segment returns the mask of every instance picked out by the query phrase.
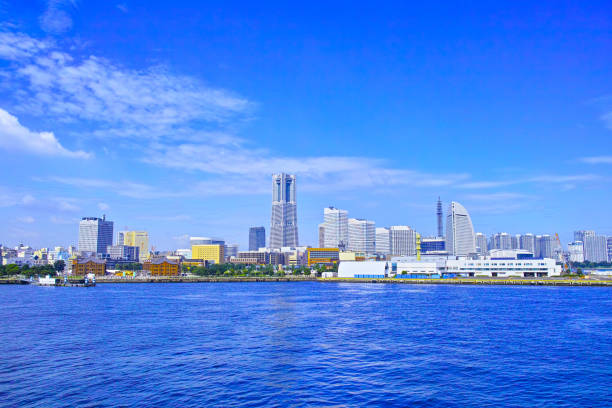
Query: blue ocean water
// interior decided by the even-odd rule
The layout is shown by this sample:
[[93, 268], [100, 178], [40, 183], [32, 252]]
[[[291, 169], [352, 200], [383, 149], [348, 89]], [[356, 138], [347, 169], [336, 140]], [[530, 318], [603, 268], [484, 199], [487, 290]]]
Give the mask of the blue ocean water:
[[92, 288], [57, 288], [0, 285], [0, 406], [224, 406], [366, 406], [549, 407], [612, 406], [612, 289], [602, 288], [358, 284], [309, 282], [303, 283], [107, 284]]

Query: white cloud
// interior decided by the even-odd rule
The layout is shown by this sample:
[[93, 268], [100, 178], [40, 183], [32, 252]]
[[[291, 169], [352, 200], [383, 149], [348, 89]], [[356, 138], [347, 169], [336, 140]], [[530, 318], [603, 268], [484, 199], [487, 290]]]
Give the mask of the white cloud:
[[155, 154], [151, 154], [143, 161], [155, 165], [185, 170], [195, 170], [219, 176], [212, 180], [200, 183], [199, 188], [213, 190], [220, 189], [227, 192], [231, 190], [259, 192], [259, 186], [263, 186], [267, 193], [269, 177], [274, 173], [283, 171], [300, 175], [300, 190], [305, 191], [329, 191], [330, 188], [343, 190], [355, 188], [407, 186], [416, 187], [435, 187], [448, 186], [468, 178], [467, 174], [431, 174], [411, 170], [390, 168], [384, 160], [359, 157], [339, 156], [307, 157], [289, 157], [277, 156], [265, 149], [253, 149], [243, 143], [235, 142], [233, 146], [212, 146], [208, 144], [183, 144], [175, 146], [154, 145]]
[[106, 211], [110, 209], [110, 206], [108, 204], [101, 202], [102, 203], [98, 203], [98, 208], [102, 211]]
[[52, 45], [49, 41], [43, 40], [38, 40], [21, 33], [3, 32], [0, 31], [0, 58], [8, 60], [20, 60], [31, 57], [49, 49]]
[[32, 195], [28, 194], [27, 194], [22, 197], [21, 201], [24, 205], [28, 205], [34, 203], [35, 201], [35, 199]]
[[602, 115], [601, 118], [606, 124], [607, 127], [612, 130], [612, 111], [611, 111]]
[[78, 225], [79, 220], [76, 218], [73, 219], [55, 216], [51, 216], [50, 218], [50, 222], [54, 224], [61, 225]]
[[566, 175], [550, 175], [541, 175], [533, 177], [518, 178], [509, 180], [489, 181], [472, 181], [458, 184], [456, 187], [464, 189], [484, 189], [500, 187], [513, 185], [538, 183], [551, 184], [564, 184], [580, 182], [594, 181], [599, 179], [602, 177], [592, 174]]
[[158, 216], [154, 215], [148, 216], [144, 216], [138, 217], [138, 219], [154, 221], [165, 221], [169, 222], [178, 221], [187, 221], [192, 219], [193, 218], [189, 215], [183, 214], [179, 214], [175, 215], [162, 215]]
[[[579, 159], [579, 161], [584, 163], [591, 164], [612, 164], [612, 156], [593, 156], [589, 157], [584, 157]], [[611, 115], [611, 121], [612, 119], [612, 113]]]
[[507, 201], [522, 200], [530, 197], [524, 194], [519, 193], [507, 192], [495, 192], [497, 193], [483, 194], [470, 194], [465, 196], [468, 200], [481, 201]]
[[177, 197], [184, 196], [184, 192], [178, 192], [174, 193], [161, 189], [157, 189], [153, 186], [127, 181], [119, 181], [117, 182], [104, 179], [83, 178], [73, 177], [49, 177], [45, 178], [35, 178], [35, 181], [46, 182], [54, 182], [80, 188], [105, 189], [113, 192], [119, 195], [134, 198], [144, 199], [148, 198]]
[[18, 218], [18, 221], [22, 223], [30, 224], [35, 222], [35, 221], [34, 217], [30, 216], [24, 216], [26, 217], [22, 217]]
[[46, 32], [52, 34], [61, 34], [71, 29], [73, 24], [72, 19], [69, 14], [65, 9], [70, 5], [75, 6], [75, 1], [67, 0], [47, 0], [47, 7], [44, 13], [40, 16], [39, 21], [41, 28]]
[[108, 60], [92, 55], [81, 58], [61, 50], [51, 42], [38, 40], [22, 33], [0, 33], [0, 58], [14, 61], [14, 65], [3, 73], [9, 80], [23, 81], [24, 85], [19, 91], [14, 93], [17, 110], [66, 122], [88, 122], [89, 135], [101, 138], [140, 138], [150, 141], [158, 139], [192, 141], [213, 140], [217, 143], [227, 142], [227, 138], [218, 138], [219, 128], [247, 118], [255, 104], [226, 90], [213, 88], [192, 77], [176, 75], [161, 67], [152, 67], [141, 69], [131, 69], [119, 66]]
[[4, 207], [23, 206], [29, 206], [33, 204], [36, 200], [32, 195], [20, 193], [4, 188], [0, 186], [0, 208]]
[[60, 198], [53, 200], [57, 203], [57, 208], [62, 211], [73, 212], [80, 211], [80, 207], [75, 204], [73, 199]]
[[72, 151], [63, 147], [52, 132], [35, 132], [28, 129], [20, 124], [17, 118], [6, 111], [0, 108], [0, 146], [6, 150], [17, 150], [39, 155], [55, 156], [59, 156], [75, 158], [88, 158], [92, 155], [83, 151]]
[[122, 4], [117, 4], [116, 7], [118, 9], [124, 13], [128, 13], [129, 10], [128, 9], [127, 5], [124, 3], [120, 3]]

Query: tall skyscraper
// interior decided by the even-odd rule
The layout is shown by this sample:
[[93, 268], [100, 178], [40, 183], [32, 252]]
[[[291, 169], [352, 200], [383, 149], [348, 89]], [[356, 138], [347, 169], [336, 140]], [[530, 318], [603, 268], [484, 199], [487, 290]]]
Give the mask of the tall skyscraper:
[[359, 252], [364, 252], [368, 254], [373, 254], [375, 251], [375, 239], [376, 235], [375, 230], [375, 223], [372, 221], [361, 219], [354, 219], [352, 218], [348, 220], [348, 226], [349, 242], [348, 246], [349, 250]]
[[119, 231], [118, 234], [117, 245], [135, 246], [139, 248], [139, 260], [143, 261], [149, 257], [149, 237], [147, 231]]
[[325, 246], [325, 227], [324, 223], [322, 223], [318, 225], [318, 247], [320, 248], [324, 248]]
[[512, 236], [511, 237], [511, 248], [514, 249], [520, 249], [520, 234], [516, 234]]
[[574, 232], [574, 241], [579, 241], [584, 242], [585, 237], [588, 236], [596, 236], [595, 231], [591, 230], [580, 230]]
[[591, 262], [607, 262], [608, 258], [607, 238], [605, 236], [596, 234], [584, 234], [584, 260]]
[[256, 251], [266, 246], [265, 229], [262, 225], [261, 227], [251, 227], [249, 230], [249, 251]]
[[411, 256], [416, 255], [416, 232], [408, 226], [390, 226], [390, 236], [391, 246], [390, 250], [392, 255], [403, 256]]
[[376, 241], [375, 244], [376, 248], [376, 252], [383, 255], [387, 255], [391, 253], [390, 250], [391, 245], [390, 236], [390, 231], [388, 228], [380, 227], [375, 229], [376, 238], [375, 236]]
[[272, 179], [273, 183], [273, 193], [270, 236], [270, 248], [295, 247], [299, 245], [298, 235], [297, 214], [296, 189], [296, 176], [283, 173], [273, 175]]
[[481, 234], [480, 232], [475, 234], [475, 239], [476, 251], [479, 255], [484, 256], [488, 253], [488, 249], [487, 240], [486, 236], [482, 233]]
[[576, 241], [568, 244], [569, 260], [572, 262], [584, 262], [584, 249], [583, 242], [579, 241]]
[[536, 246], [537, 252], [533, 257], [540, 258], [553, 258], [554, 254], [553, 249], [554, 248], [553, 237], [547, 234], [539, 236], [536, 237]]
[[347, 248], [349, 243], [348, 224], [348, 211], [339, 209], [332, 207], [328, 207], [324, 209], [324, 220], [323, 224], [324, 228], [324, 248], [339, 248], [343, 250]]
[[443, 235], [443, 216], [442, 203], [440, 198], [439, 196], [437, 203], [437, 231], [438, 237], [442, 237]]
[[446, 239], [446, 249], [450, 255], [457, 256], [466, 256], [476, 252], [474, 231], [471, 219], [466, 209], [460, 203], [454, 202], [450, 203], [447, 216]]
[[497, 233], [491, 236], [490, 243], [490, 248], [493, 249], [504, 249], [502, 250], [512, 249], [512, 238], [506, 231], [501, 233]]
[[79, 251], [93, 252], [99, 254], [107, 254], [107, 246], [112, 246], [113, 242], [113, 221], [106, 221], [105, 215], [103, 218], [91, 217], [83, 217], [79, 224], [79, 236], [78, 247]]
[[607, 246], [608, 258], [608, 262], [612, 262], [612, 236], [609, 236], [607, 239]]
[[528, 234], [521, 235], [519, 241], [519, 248], [522, 249], [526, 250], [530, 252], [535, 256], [537, 256], [535, 252], [536, 247], [535, 242], [535, 236], [530, 233], [526, 233]]

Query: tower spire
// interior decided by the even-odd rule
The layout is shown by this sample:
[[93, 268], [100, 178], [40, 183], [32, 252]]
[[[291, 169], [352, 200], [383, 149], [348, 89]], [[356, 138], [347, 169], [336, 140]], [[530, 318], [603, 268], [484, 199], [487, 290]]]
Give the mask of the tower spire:
[[436, 215], [437, 213], [437, 236], [442, 238], [443, 234], [443, 229], [442, 218], [443, 220], [442, 203], [440, 197], [438, 197], [437, 206], [437, 210]]

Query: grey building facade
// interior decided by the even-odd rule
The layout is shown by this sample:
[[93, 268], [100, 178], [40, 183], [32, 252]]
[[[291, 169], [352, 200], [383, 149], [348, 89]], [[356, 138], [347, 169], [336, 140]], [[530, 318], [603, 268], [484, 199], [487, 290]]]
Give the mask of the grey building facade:
[[113, 222], [106, 220], [105, 215], [103, 218], [91, 217], [83, 217], [79, 224], [79, 232], [78, 251], [90, 252], [98, 254], [106, 254], [108, 246], [112, 246], [113, 242]]
[[135, 246], [117, 245], [111, 245], [107, 247], [107, 253], [110, 259], [118, 260], [122, 260], [134, 262], [139, 262], [139, 247]]
[[266, 247], [265, 229], [262, 225], [261, 227], [251, 227], [249, 230], [249, 251], [256, 251], [260, 248]]

